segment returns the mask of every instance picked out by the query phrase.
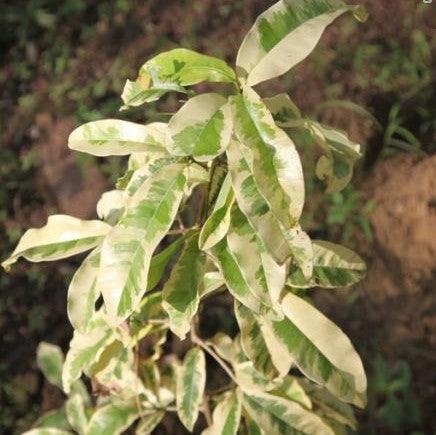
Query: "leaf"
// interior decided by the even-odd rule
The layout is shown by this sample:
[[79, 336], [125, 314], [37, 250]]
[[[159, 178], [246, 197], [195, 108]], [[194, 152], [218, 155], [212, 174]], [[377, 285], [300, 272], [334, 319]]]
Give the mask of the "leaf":
[[160, 54], [149, 60], [141, 67], [138, 77], [135, 82], [127, 80], [122, 96], [125, 107], [132, 106], [138, 106], [146, 102], [151, 102], [157, 100], [166, 93], [171, 91], [180, 92], [186, 92], [185, 87], [206, 81], [211, 82], [235, 82], [235, 72], [223, 61], [214, 57], [204, 55], [188, 49], [178, 48]]
[[297, 1], [281, 0], [259, 15], [255, 23], [245, 37], [239, 50], [236, 63], [239, 75], [246, 76], [247, 85], [252, 86], [263, 81], [282, 75], [309, 55], [318, 42], [325, 28], [335, 19], [347, 11], [354, 11], [358, 18], [363, 19], [362, 9], [357, 6], [346, 6], [341, 0], [301, 0]]
[[289, 293], [283, 298], [282, 307], [286, 317], [283, 321], [273, 322], [273, 329], [275, 334], [286, 346], [296, 365], [305, 376], [328, 389], [334, 395], [344, 401], [352, 403], [362, 408], [366, 401], [366, 377], [360, 358], [349, 340], [341, 330], [314, 307], [299, 297]]
[[96, 247], [84, 260], [73, 276], [68, 289], [67, 306], [68, 316], [70, 321], [74, 328], [80, 332], [85, 333], [95, 312], [95, 304], [100, 294], [96, 285], [100, 259], [100, 249]]
[[241, 399], [239, 391], [232, 391], [224, 394], [216, 406], [213, 412], [213, 424], [202, 432], [202, 435], [237, 435], [241, 417]]
[[361, 158], [360, 145], [351, 141], [345, 133], [339, 131], [322, 125], [313, 121], [306, 123], [314, 137], [321, 146], [323, 150], [324, 154], [318, 161], [316, 168], [316, 174], [318, 178], [325, 181], [327, 185], [326, 192], [338, 192], [345, 188], [348, 184], [352, 177], [355, 163]]
[[272, 379], [278, 376], [278, 373], [272, 361], [272, 357], [266, 344], [259, 324], [253, 313], [245, 306], [235, 301], [235, 313], [241, 334], [241, 344], [245, 354], [254, 363], [254, 368], [264, 375], [268, 379]]
[[200, 298], [203, 298], [222, 287], [225, 283], [224, 279], [221, 273], [217, 271], [211, 271], [205, 273], [203, 277], [203, 284], [200, 289]]
[[282, 128], [295, 126], [296, 124], [300, 122], [301, 114], [299, 109], [286, 93], [281, 93], [269, 98], [263, 98], [262, 100], [263, 102], [271, 113], [276, 124]]
[[87, 153], [98, 156], [109, 156], [113, 155], [120, 156], [138, 152], [156, 152], [160, 153], [166, 151], [164, 145], [167, 128], [167, 124], [158, 122], [144, 125], [122, 120], [112, 119], [106, 119], [87, 123], [75, 129], [70, 135], [68, 139], [68, 145], [70, 149]]
[[61, 351], [60, 347], [55, 345], [44, 342], [42, 342], [38, 345], [37, 352], [37, 364], [40, 369], [43, 373], [47, 380], [55, 386], [62, 387], [62, 368], [64, 360], [63, 352]]
[[173, 242], [160, 252], [152, 257], [150, 263], [147, 285], [147, 290], [152, 290], [160, 281], [164, 273], [166, 268], [170, 261], [173, 257], [182, 247], [187, 237], [188, 237], [193, 233], [188, 230], [186, 233], [179, 237]]
[[219, 155], [224, 151], [230, 140], [232, 129], [231, 111], [226, 98], [216, 93], [207, 93], [195, 96], [188, 100], [171, 119], [168, 125], [169, 131], [169, 143], [168, 147], [173, 155], [182, 156], [192, 155], [197, 161], [206, 161], [211, 160]]
[[202, 250], [209, 250], [221, 240], [224, 238], [227, 233], [230, 223], [230, 211], [234, 200], [234, 196], [231, 184], [231, 179], [230, 174], [228, 174], [222, 184], [214, 205], [212, 212], [202, 227], [199, 240], [199, 245]]
[[125, 214], [119, 222], [108, 235], [103, 243], [101, 253], [100, 269], [97, 281], [97, 287], [101, 290], [108, 315], [108, 321], [115, 325], [120, 323], [135, 310], [147, 288], [147, 284], [150, 262], [152, 254], [171, 226], [175, 217], [181, 201], [186, 180], [184, 173], [185, 166], [180, 164], [174, 164], [163, 168], [148, 179], [132, 197], [128, 203]]
[[75, 331], [72, 339], [70, 343], [70, 348], [67, 354], [63, 368], [62, 375], [62, 381], [63, 389], [67, 395], [70, 391], [73, 383], [81, 376], [82, 372], [92, 366], [99, 358], [107, 346], [111, 344], [115, 339], [115, 334], [113, 330], [108, 327], [103, 316], [100, 314], [93, 319], [88, 331], [84, 334], [80, 333], [79, 331]]
[[117, 222], [123, 211], [125, 206], [126, 200], [125, 194], [123, 190], [112, 190], [103, 193], [97, 204], [96, 208], [98, 217], [110, 223], [110, 224], [114, 224]]
[[38, 419], [34, 424], [34, 427], [39, 428], [55, 428], [68, 431], [70, 429], [70, 425], [67, 419], [66, 413], [63, 407], [61, 408], [52, 410], [45, 413], [41, 416]]
[[101, 221], [95, 220], [83, 220], [65, 215], [53, 215], [48, 218], [47, 224], [41, 228], [27, 230], [21, 238], [17, 246], [9, 258], [2, 262], [2, 267], [8, 270], [17, 260], [21, 255], [29, 261], [38, 262], [62, 259], [88, 250], [98, 245], [110, 230], [111, 226]]
[[297, 226], [286, 230], [283, 225], [278, 220], [265, 199], [261, 194], [257, 186], [246, 159], [241, 151], [244, 146], [240, 142], [233, 141], [229, 146], [227, 150], [228, 161], [236, 200], [240, 209], [245, 215], [261, 240], [262, 240], [268, 251], [277, 263], [282, 264], [293, 254], [307, 276], [310, 276], [312, 264], [312, 247], [309, 237]]
[[135, 400], [131, 400], [127, 401], [119, 401], [110, 403], [97, 409], [92, 416], [88, 424], [86, 431], [86, 435], [115, 435], [122, 434], [139, 416], [139, 412], [137, 404]]
[[223, 239], [211, 249], [211, 253], [213, 260], [220, 271], [223, 277], [227, 287], [232, 295], [240, 302], [255, 312], [264, 315], [271, 314], [271, 308], [263, 303], [252, 291], [244, 277], [243, 272], [235, 257], [229, 247], [226, 239]]
[[229, 249], [235, 258], [240, 268], [246, 282], [254, 295], [266, 305], [272, 308], [278, 313], [280, 312], [278, 301], [286, 279], [286, 265], [280, 266], [271, 259], [268, 259], [269, 255], [260, 239], [257, 236], [255, 232], [242, 212], [236, 206], [232, 208], [231, 219], [231, 225], [228, 232], [227, 239]]
[[72, 433], [68, 431], [53, 427], [40, 427], [42, 428], [38, 428], [32, 429], [23, 433], [22, 435], [72, 435]]
[[169, 318], [171, 331], [175, 334], [182, 340], [186, 337], [186, 333], [190, 330], [190, 324], [193, 317], [197, 312], [199, 304], [199, 291], [203, 280], [205, 261], [205, 254], [200, 251], [198, 247], [198, 240], [199, 234], [197, 233], [187, 238], [183, 249], [177, 262], [173, 268], [171, 274], [162, 291], [163, 303], [163, 307], [167, 311]]
[[291, 400], [298, 403], [304, 407], [308, 409], [312, 409], [312, 404], [311, 400], [308, 395], [300, 384], [296, 378], [290, 376], [286, 376], [280, 386], [278, 386], [274, 391], [273, 389], [272, 394]]
[[334, 432], [317, 415], [306, 409], [296, 402], [284, 399], [280, 397], [254, 390], [244, 391], [243, 402], [243, 406], [251, 418], [269, 435], [281, 434], [286, 435], [293, 433], [312, 435], [334, 435]]
[[304, 203], [304, 182], [302, 168], [299, 156], [292, 141], [283, 130], [277, 127], [270, 113], [258, 95], [251, 89], [244, 87], [242, 95], [231, 97], [231, 101], [234, 119], [235, 132], [240, 142], [244, 144], [250, 151], [248, 164], [253, 174], [258, 189], [270, 206], [271, 210], [283, 226], [288, 229], [296, 225], [300, 217]]
[[202, 403], [206, 379], [206, 375], [205, 356], [203, 351], [199, 347], [194, 347], [188, 351], [184, 358], [183, 365], [180, 369], [177, 379], [177, 410], [180, 420], [187, 429], [192, 432], [195, 423], [198, 417], [200, 404]]
[[86, 415], [85, 406], [84, 402], [82, 398], [79, 394], [74, 394], [69, 397], [65, 404], [66, 411], [68, 420], [71, 426], [74, 430], [80, 434], [84, 434], [85, 432], [88, 420]]
[[155, 411], [157, 412], [150, 413], [142, 416], [140, 421], [135, 431], [135, 435], [143, 435], [150, 434], [154, 429], [160, 422], [165, 415], [165, 411]]
[[313, 261], [313, 274], [311, 278], [307, 279], [303, 277], [301, 271], [297, 269], [292, 270], [287, 281], [289, 286], [301, 288], [309, 288], [317, 286], [327, 288], [345, 287], [356, 283], [362, 279], [366, 271], [366, 266], [363, 260], [357, 254], [345, 247], [327, 241], [313, 240], [313, 250], [314, 254]]

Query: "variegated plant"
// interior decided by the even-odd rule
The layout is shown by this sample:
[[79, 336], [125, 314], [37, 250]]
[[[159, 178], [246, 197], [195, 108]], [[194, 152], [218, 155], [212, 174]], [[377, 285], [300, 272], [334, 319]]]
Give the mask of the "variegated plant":
[[[360, 359], [346, 335], [310, 303], [310, 288], [323, 287], [331, 289], [355, 284], [366, 273], [363, 261], [350, 250], [327, 241], [312, 240], [299, 223], [305, 200], [303, 172], [297, 148], [289, 136], [293, 129], [305, 129], [321, 148], [316, 174], [325, 181], [329, 191], [342, 190], [351, 178], [354, 164], [360, 155], [359, 145], [349, 140], [346, 134], [304, 117], [286, 94], [262, 99], [251, 86], [285, 73], [311, 53], [327, 25], [348, 10], [361, 20], [365, 12], [359, 7], [346, 5], [340, 0], [281, 0], [259, 16], [240, 47], [235, 70], [219, 59], [184, 49], [175, 49], [156, 56], [142, 66], [136, 81], [127, 81], [122, 96], [125, 108], [152, 102], [170, 92], [185, 93], [187, 100], [167, 123], [155, 122], [145, 125], [114, 119], [90, 122], [74, 130], [69, 137], [69, 148], [99, 156], [130, 155], [126, 174], [117, 182], [117, 189], [104, 193], [96, 208], [100, 220], [84, 221], [64, 215], [51, 216], [44, 228], [28, 230], [3, 266], [8, 269], [21, 256], [31, 261], [57, 260], [91, 250], [75, 274], [68, 289], [68, 315], [75, 331], [65, 358], [58, 347], [42, 343], [38, 350], [38, 363], [50, 381], [69, 395], [64, 408], [42, 416], [28, 434], [119, 434], [134, 424], [137, 435], [150, 433], [169, 412], [176, 412], [182, 424], [191, 432], [207, 425], [203, 435], [262, 434], [342, 434], [357, 424], [350, 405], [365, 406], [366, 376]], [[223, 333], [205, 338], [199, 329], [202, 303], [222, 291], [234, 300], [234, 315], [240, 331], [232, 338]], [[206, 358], [220, 366], [228, 378], [218, 393], [207, 386]], [[170, 332], [191, 346], [181, 361], [168, 355]], [[198, 95], [188, 87], [201, 82], [224, 82], [224, 95], [209, 92]], [[81, 376], [89, 377], [95, 395], [91, 398]]]

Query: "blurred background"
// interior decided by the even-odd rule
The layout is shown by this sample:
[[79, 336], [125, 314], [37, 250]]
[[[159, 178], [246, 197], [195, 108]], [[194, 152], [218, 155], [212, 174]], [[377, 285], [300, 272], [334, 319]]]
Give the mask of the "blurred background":
[[[358, 24], [348, 15], [330, 27], [312, 56], [282, 78], [260, 85], [259, 90], [264, 96], [287, 91], [305, 115], [347, 131], [353, 140], [363, 144], [364, 155], [351, 185], [342, 192], [326, 195], [313, 174], [313, 158], [310, 147], [302, 147], [308, 195], [303, 225], [312, 236], [340, 242], [358, 251], [369, 263], [367, 279], [350, 290], [314, 292], [316, 304], [349, 335], [363, 359], [369, 378], [369, 406], [358, 414], [361, 434], [434, 434], [436, 426], [436, 294], [436, 173], [434, 60], [436, 16], [436, 2], [417, 0], [361, 0], [371, 16], [365, 24]], [[257, 15], [274, 2], [265, 0], [17, 0], [0, 2], [0, 257], [5, 258], [26, 228], [44, 225], [48, 214], [64, 213], [83, 218], [95, 218], [95, 203], [122, 173], [126, 161], [119, 158], [100, 159], [67, 150], [67, 136], [78, 124], [106, 117], [117, 117], [142, 122], [165, 119], [158, 112], [172, 112], [180, 105], [175, 94], [160, 103], [119, 113], [121, 91], [126, 78], [134, 79], [141, 64], [156, 53], [180, 46], [221, 57], [233, 64], [239, 44]], [[0, 271], [0, 433], [22, 433], [42, 412], [58, 406], [64, 400], [60, 392], [44, 381], [35, 364], [36, 344], [42, 339], [66, 347], [73, 333], [66, 316], [66, 289], [78, 260], [61, 262], [32, 265], [21, 261], [9, 275]]]

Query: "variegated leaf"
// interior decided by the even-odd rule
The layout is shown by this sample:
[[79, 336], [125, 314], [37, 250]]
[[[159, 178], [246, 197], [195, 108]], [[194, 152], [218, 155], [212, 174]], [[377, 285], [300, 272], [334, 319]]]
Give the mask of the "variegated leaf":
[[285, 132], [276, 126], [271, 114], [257, 94], [250, 88], [244, 86], [242, 95], [231, 97], [235, 129], [236, 134], [240, 142], [244, 144], [250, 151], [249, 166], [252, 172], [257, 186], [261, 194], [269, 204], [273, 213], [286, 229], [291, 228], [298, 223], [304, 204], [304, 182], [302, 168], [299, 156], [292, 141]]
[[362, 279], [366, 271], [366, 266], [363, 260], [355, 253], [349, 249], [337, 244], [325, 241], [313, 240], [313, 249], [314, 253], [313, 262], [313, 273], [312, 277], [308, 279], [304, 277], [299, 269], [292, 269], [287, 281], [289, 286], [301, 288], [309, 288], [317, 286], [327, 288], [345, 287], [356, 283]]
[[221, 154], [225, 149], [229, 142], [232, 131], [232, 121], [230, 108], [225, 97], [215, 93], [207, 93], [192, 97], [187, 101], [171, 119], [168, 125], [169, 132], [168, 139], [168, 147], [175, 156], [185, 156], [192, 155], [197, 161], [206, 161], [211, 160]]
[[55, 428], [68, 431], [71, 427], [67, 419], [67, 416], [64, 407], [52, 410], [47, 412], [40, 416], [36, 422], [32, 425], [36, 428]]
[[233, 188], [238, 206], [245, 215], [265, 245], [268, 251], [273, 257], [277, 263], [282, 264], [293, 255], [306, 276], [311, 276], [312, 258], [312, 246], [309, 238], [301, 229], [298, 225], [292, 228], [286, 229], [279, 221], [271, 209], [271, 207], [262, 195], [257, 186], [248, 164], [247, 160], [241, 150], [245, 146], [238, 142], [232, 141], [227, 150], [228, 161], [232, 179]]
[[347, 134], [329, 127], [322, 126], [322, 125], [313, 121], [308, 121], [306, 124], [317, 142], [321, 145], [324, 153], [318, 161], [316, 168], [316, 174], [318, 178], [325, 181], [327, 185], [326, 192], [338, 192], [345, 188], [348, 184], [352, 177], [355, 163], [361, 158], [360, 145], [352, 141], [348, 138]]
[[92, 416], [86, 429], [86, 435], [117, 435], [122, 434], [139, 416], [140, 412], [136, 401], [134, 399], [127, 401], [118, 401], [107, 404], [97, 409]]
[[301, 114], [299, 109], [286, 93], [282, 93], [276, 95], [272, 97], [261, 99], [271, 113], [276, 124], [283, 128], [292, 127], [300, 123]]
[[354, 11], [358, 18], [364, 20], [364, 12], [356, 6], [347, 6], [340, 0], [281, 0], [276, 3], [258, 17], [255, 23], [246, 36], [238, 52], [237, 61], [238, 74], [246, 77], [249, 87], [263, 81], [282, 75], [309, 55], [318, 42], [324, 30], [333, 20], [349, 10]]
[[201, 249], [208, 250], [224, 238], [227, 233], [230, 223], [230, 217], [231, 207], [234, 200], [234, 196], [232, 188], [230, 174], [228, 174], [222, 183], [221, 188], [215, 202], [212, 212], [202, 227], [199, 240], [199, 245]]
[[248, 285], [253, 293], [266, 305], [271, 306], [277, 313], [281, 313], [278, 304], [278, 300], [286, 279], [286, 266], [277, 264], [271, 259], [262, 242], [258, 237], [245, 216], [238, 207], [234, 206], [231, 215], [231, 224], [228, 232], [227, 239], [229, 249], [234, 256]]
[[72, 394], [68, 399], [65, 404], [66, 411], [68, 420], [71, 426], [76, 432], [80, 434], [84, 434], [87, 426], [88, 420], [86, 413], [84, 401], [80, 394]]
[[296, 402], [285, 399], [271, 394], [265, 393], [255, 390], [244, 391], [243, 402], [243, 406], [251, 418], [269, 435], [286, 435], [294, 433], [310, 435], [334, 435], [333, 430], [319, 417], [314, 413], [304, 408]]
[[135, 435], [146, 435], [151, 433], [160, 422], [165, 415], [165, 411], [157, 411], [155, 412], [151, 412], [141, 416], [141, 419], [135, 431]]
[[9, 258], [2, 262], [2, 267], [8, 270], [17, 260], [21, 256], [30, 261], [36, 262], [56, 260], [68, 257], [91, 249], [99, 244], [112, 227], [104, 222], [96, 220], [83, 220], [65, 215], [53, 215], [48, 218], [47, 224], [41, 228], [27, 230], [20, 240], [17, 246]]
[[278, 373], [272, 361], [272, 358], [269, 349], [266, 344], [265, 339], [262, 333], [261, 328], [254, 314], [248, 308], [236, 301], [235, 302], [235, 313], [241, 334], [241, 344], [245, 354], [253, 362], [255, 369], [264, 375], [268, 379], [272, 379], [278, 376]]
[[349, 340], [339, 328], [311, 305], [295, 295], [289, 293], [283, 298], [282, 307], [286, 317], [283, 321], [273, 322], [273, 329], [276, 336], [286, 347], [298, 368], [310, 379], [325, 387], [333, 394], [340, 399], [360, 407], [364, 407], [366, 400], [366, 377], [360, 358]]
[[166, 151], [164, 147], [167, 125], [160, 122], [143, 125], [127, 121], [114, 119], [106, 119], [87, 123], [75, 129], [70, 135], [68, 141], [69, 148], [78, 151], [84, 152], [98, 156], [123, 155], [127, 155], [136, 152], [154, 152], [161, 153]]
[[186, 178], [183, 172], [185, 167], [180, 164], [174, 164], [166, 167], [156, 173], [145, 182], [130, 199], [127, 205], [125, 214], [119, 222], [108, 235], [102, 245], [100, 267], [97, 284], [102, 293], [109, 319], [112, 324], [119, 324], [130, 314], [135, 310], [146, 289], [150, 262], [153, 252], [171, 226], [176, 215], [183, 194]]
[[88, 329], [88, 326], [95, 312], [95, 304], [100, 294], [96, 284], [99, 267], [100, 257], [100, 249], [96, 247], [84, 260], [75, 273], [68, 288], [67, 309], [69, 319], [74, 328], [83, 333]]
[[262, 315], [275, 316], [273, 310], [254, 294], [244, 277], [242, 269], [229, 247], [226, 239], [223, 239], [210, 250], [215, 263], [223, 277], [227, 287], [232, 295], [240, 302], [255, 312]]
[[72, 435], [72, 432], [53, 427], [42, 427], [38, 428], [32, 429], [23, 433], [22, 435]]
[[134, 82], [127, 80], [122, 96], [125, 107], [132, 106], [138, 106], [146, 102], [151, 102], [157, 100], [166, 93], [171, 91], [180, 92], [186, 92], [184, 87], [206, 81], [211, 82], [233, 82], [236, 80], [234, 71], [223, 61], [214, 57], [204, 55], [188, 49], [178, 48], [160, 54], [149, 60], [141, 67], [138, 77]]
[[42, 342], [38, 345], [37, 352], [37, 362], [38, 366], [43, 373], [47, 380], [55, 386], [62, 387], [62, 368], [64, 360], [63, 352], [61, 350], [58, 346], [44, 342]]
[[198, 417], [200, 404], [202, 403], [206, 379], [206, 365], [204, 351], [197, 347], [194, 347], [188, 351], [184, 358], [183, 365], [179, 370], [177, 378], [177, 410], [180, 420], [187, 429], [192, 432], [195, 423]]
[[272, 394], [282, 397], [286, 399], [291, 400], [300, 404], [307, 409], [312, 409], [312, 402], [309, 396], [300, 384], [297, 378], [290, 376], [286, 376], [278, 387], [272, 391]]
[[216, 406], [213, 412], [213, 424], [202, 432], [202, 435], [237, 435], [241, 417], [241, 395], [239, 391], [232, 391], [224, 394]]
[[100, 313], [93, 318], [88, 330], [84, 335], [76, 330], [70, 343], [70, 348], [66, 356], [65, 362], [63, 366], [62, 377], [62, 382], [63, 390], [68, 394], [70, 391], [73, 383], [81, 376], [82, 372], [92, 366], [99, 358], [107, 346], [111, 344], [116, 338], [115, 331], [108, 327], [104, 317]]
[[104, 192], [101, 197], [97, 203], [96, 209], [98, 217], [106, 221], [112, 225], [116, 223], [124, 210], [125, 205], [126, 201], [126, 197], [124, 191], [115, 189], [110, 191]]
[[205, 261], [205, 254], [200, 251], [198, 245], [198, 240], [199, 234], [197, 233], [188, 238], [177, 262], [173, 268], [171, 274], [162, 291], [163, 305], [169, 316], [169, 323], [171, 331], [183, 340], [190, 329], [190, 325], [192, 318], [198, 310], [199, 302], [199, 291], [203, 281]]
[[200, 289], [200, 298], [203, 298], [222, 287], [225, 283], [224, 279], [221, 273], [217, 271], [211, 271], [205, 273], [203, 279], [203, 283]]

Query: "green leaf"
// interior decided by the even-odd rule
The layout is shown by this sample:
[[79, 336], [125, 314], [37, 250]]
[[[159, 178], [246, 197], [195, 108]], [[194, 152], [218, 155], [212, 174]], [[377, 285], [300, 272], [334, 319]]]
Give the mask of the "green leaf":
[[345, 188], [348, 184], [352, 177], [355, 163], [361, 158], [360, 145], [351, 141], [345, 133], [322, 125], [313, 121], [306, 123], [313, 136], [322, 147], [324, 154], [318, 161], [316, 168], [316, 174], [318, 178], [325, 181], [327, 185], [326, 192], [338, 192]]
[[291, 400], [298, 403], [304, 407], [308, 409], [312, 409], [312, 402], [308, 395], [295, 377], [286, 376], [281, 384], [277, 388], [272, 391], [272, 394]]
[[281, 434], [286, 435], [294, 433], [312, 435], [334, 435], [333, 430], [326, 425], [321, 418], [312, 412], [304, 408], [296, 402], [290, 401], [274, 395], [255, 390], [244, 391], [243, 401], [243, 405], [249, 416], [269, 435]]
[[68, 431], [71, 427], [67, 419], [67, 416], [64, 408], [58, 408], [60, 409], [55, 409], [47, 412], [38, 418], [38, 420], [34, 423], [34, 427], [39, 428], [55, 428]]
[[68, 394], [70, 391], [73, 383], [81, 376], [82, 372], [92, 366], [99, 358], [107, 346], [111, 344], [115, 339], [115, 334], [113, 330], [109, 328], [103, 316], [100, 314], [93, 318], [88, 330], [84, 335], [76, 330], [70, 343], [70, 348], [66, 356], [65, 362], [62, 373], [62, 383], [64, 391]]
[[230, 173], [225, 178], [222, 184], [214, 205], [212, 212], [202, 227], [199, 240], [199, 245], [202, 250], [209, 250], [221, 240], [224, 238], [227, 233], [230, 223], [230, 213], [234, 198], [231, 182]]
[[235, 82], [235, 72], [223, 61], [214, 57], [204, 55], [188, 49], [178, 48], [160, 54], [149, 60], [141, 67], [138, 77], [135, 82], [127, 81], [122, 94], [122, 98], [125, 106], [138, 106], [146, 102], [151, 102], [157, 100], [166, 93], [171, 91], [180, 92], [186, 92], [185, 87], [206, 81], [211, 82]]
[[366, 377], [360, 358], [349, 340], [341, 330], [314, 307], [299, 297], [289, 293], [283, 298], [282, 307], [286, 318], [281, 321], [273, 322], [273, 329], [276, 336], [287, 348], [296, 365], [305, 376], [328, 389], [334, 395], [344, 401], [352, 403], [362, 408], [366, 401]]
[[189, 231], [180, 237], [179, 237], [173, 242], [160, 252], [152, 257], [150, 264], [147, 285], [147, 290], [152, 290], [161, 280], [167, 266], [170, 261], [173, 257], [182, 247], [187, 237], [188, 237], [193, 233]]
[[288, 127], [292, 127], [300, 123], [301, 114], [299, 109], [286, 93], [281, 93], [269, 98], [263, 98], [262, 100], [263, 102], [271, 113], [276, 124], [283, 128]]
[[241, 344], [245, 354], [253, 362], [254, 368], [264, 375], [268, 379], [272, 379], [278, 376], [278, 373], [272, 361], [272, 357], [267, 346], [259, 324], [253, 313], [245, 306], [235, 301], [235, 313], [241, 334]]
[[221, 273], [217, 271], [211, 271], [205, 273], [203, 279], [203, 284], [200, 289], [200, 298], [203, 298], [222, 287], [225, 283], [224, 279]]
[[185, 166], [180, 164], [173, 164], [161, 169], [146, 181], [129, 200], [125, 214], [104, 240], [101, 251], [100, 271], [97, 280], [97, 285], [102, 293], [109, 320], [113, 324], [119, 324], [135, 310], [147, 288], [147, 284], [150, 262], [152, 254], [171, 226], [175, 217], [181, 201], [186, 180], [184, 173]]
[[62, 368], [64, 360], [63, 352], [61, 350], [58, 346], [44, 342], [42, 342], [38, 345], [37, 352], [37, 364], [40, 369], [49, 382], [58, 387], [62, 388]]
[[223, 277], [227, 287], [232, 295], [240, 302], [256, 313], [263, 315], [269, 315], [274, 314], [269, 306], [267, 305], [254, 294], [248, 284], [245, 278], [241, 267], [229, 247], [226, 239], [223, 239], [211, 249], [211, 254], [215, 263]]
[[135, 435], [146, 435], [151, 433], [160, 422], [165, 415], [165, 411], [155, 411], [157, 412], [150, 413], [142, 416], [140, 421], [135, 431]]
[[67, 306], [68, 316], [70, 321], [74, 328], [81, 332], [86, 332], [90, 322], [95, 312], [95, 304], [100, 294], [97, 288], [96, 284], [100, 258], [100, 249], [96, 247], [85, 259], [75, 273], [68, 288]]
[[286, 266], [275, 263], [266, 250], [263, 244], [254, 231], [247, 219], [238, 207], [234, 206], [232, 210], [231, 219], [231, 223], [227, 237], [228, 246], [239, 266], [246, 282], [254, 295], [266, 305], [272, 308], [277, 312], [280, 312], [278, 301], [286, 279]]
[[231, 111], [226, 98], [216, 93], [206, 93], [194, 97], [188, 100], [171, 119], [168, 125], [170, 136], [170, 141], [169, 148], [172, 154], [179, 156], [185, 156], [192, 155], [197, 161], [208, 161], [218, 156], [224, 151], [230, 140], [232, 129]]
[[245, 87], [242, 95], [231, 97], [231, 101], [234, 119], [235, 132], [240, 142], [244, 144], [250, 151], [247, 162], [252, 172], [259, 191], [269, 204], [273, 213], [286, 229], [294, 227], [300, 218], [304, 203], [304, 182], [302, 168], [299, 156], [292, 141], [283, 130], [277, 127], [270, 113], [258, 95], [251, 89]]
[[80, 434], [84, 434], [85, 432], [88, 421], [86, 414], [85, 408], [85, 404], [82, 397], [78, 394], [74, 394], [69, 397], [65, 404], [66, 411], [68, 420], [72, 428]]
[[160, 153], [166, 151], [164, 147], [167, 125], [159, 122], [143, 125], [127, 121], [114, 119], [107, 119], [87, 123], [75, 129], [70, 135], [68, 141], [69, 148], [74, 150], [88, 153], [96, 156], [125, 155], [137, 152], [156, 152]]
[[349, 249], [342, 246], [327, 241], [313, 240], [313, 250], [314, 254], [313, 261], [313, 274], [311, 278], [307, 279], [303, 276], [300, 270], [296, 269], [292, 270], [287, 280], [287, 284], [293, 287], [302, 288], [309, 288], [317, 286], [327, 288], [345, 287], [356, 283], [362, 279], [366, 271], [366, 266], [363, 260], [355, 253]]
[[246, 159], [241, 150], [245, 146], [238, 142], [232, 141], [227, 150], [227, 154], [234, 192], [239, 207], [246, 216], [252, 226], [256, 231], [259, 237], [263, 242], [269, 252], [277, 263], [282, 264], [293, 255], [306, 276], [311, 276], [312, 260], [312, 246], [309, 237], [301, 229], [298, 225], [287, 230], [279, 221], [273, 212], [270, 206], [259, 190]]
[[232, 391], [224, 394], [216, 406], [213, 412], [213, 424], [202, 432], [202, 435], [237, 435], [241, 417], [241, 396], [239, 391]]
[[2, 267], [8, 270], [17, 260], [21, 256], [30, 261], [36, 262], [56, 260], [65, 258], [88, 250], [98, 245], [110, 230], [111, 226], [101, 221], [95, 220], [91, 220], [87, 221], [65, 215], [53, 215], [48, 218], [47, 224], [41, 228], [27, 230], [21, 238], [17, 246], [9, 258], [2, 262]]
[[139, 416], [138, 406], [135, 400], [109, 403], [97, 409], [92, 416], [88, 424], [86, 431], [86, 435], [115, 435], [122, 434]]
[[179, 370], [177, 378], [177, 410], [180, 420], [187, 429], [192, 432], [195, 423], [198, 417], [200, 404], [202, 403], [206, 379], [206, 375], [205, 356], [203, 351], [199, 347], [194, 347], [188, 351], [184, 358], [183, 365]]
[[[282, 75], [309, 55], [316, 45], [326, 27], [338, 17], [347, 11], [355, 11], [358, 15], [360, 11], [357, 6], [346, 6], [341, 0], [301, 0], [297, 1], [281, 0], [272, 6], [258, 17], [255, 23], [246, 36], [239, 50], [236, 63], [238, 74], [246, 77], [247, 85], [252, 86], [266, 80]], [[358, 18], [363, 18], [361, 14]]]
[[200, 298], [199, 293], [203, 280], [205, 261], [205, 254], [200, 251], [198, 245], [198, 240], [199, 234], [197, 233], [188, 238], [177, 262], [173, 268], [171, 274], [162, 291], [163, 303], [163, 307], [167, 311], [169, 318], [171, 331], [183, 340], [190, 329], [190, 324], [193, 317], [197, 312]]

